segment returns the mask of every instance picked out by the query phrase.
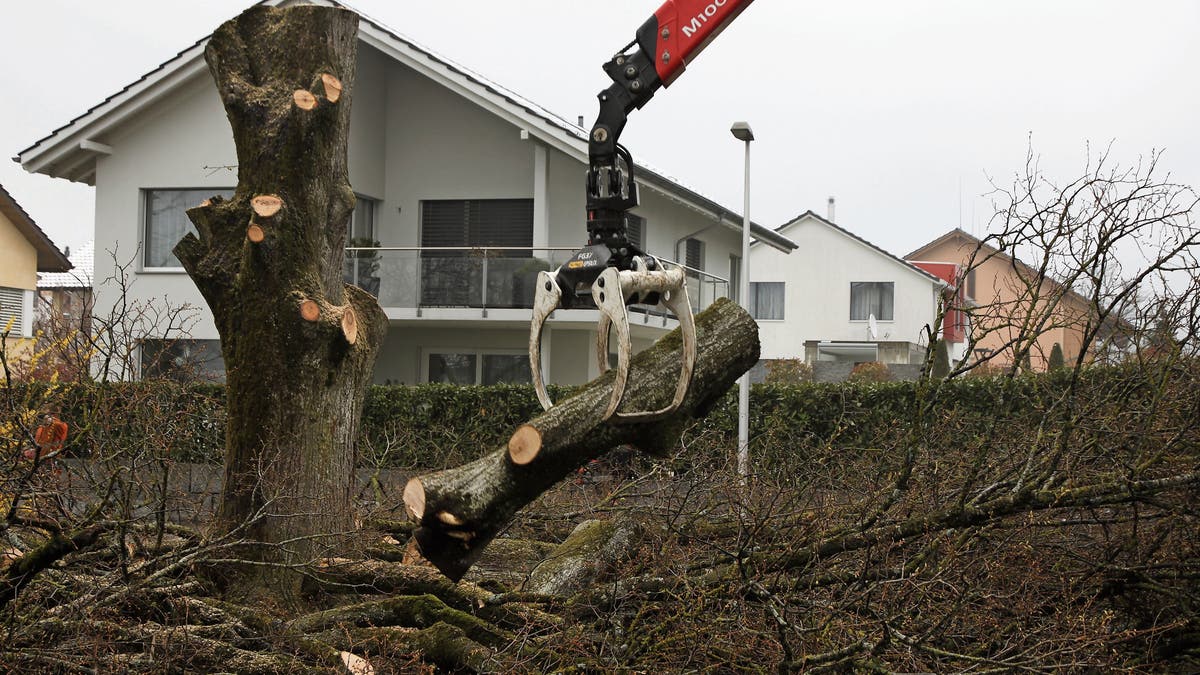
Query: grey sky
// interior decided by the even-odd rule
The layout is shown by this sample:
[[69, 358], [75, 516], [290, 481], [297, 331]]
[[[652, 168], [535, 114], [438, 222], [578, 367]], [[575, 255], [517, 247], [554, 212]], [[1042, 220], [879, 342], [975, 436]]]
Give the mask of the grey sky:
[[[1087, 149], [1113, 144], [1113, 156], [1128, 165], [1155, 148], [1167, 150], [1161, 165], [1178, 182], [1200, 186], [1200, 89], [1196, 84], [1200, 52], [1200, 3], [1194, 0], [1098, 1], [860, 0], [856, 1], [758, 0], [700, 56], [674, 85], [632, 116], [622, 140], [637, 158], [733, 209], [742, 204], [742, 149], [727, 129], [734, 120], [746, 119], [755, 130], [751, 216], [772, 228], [809, 208], [823, 214], [828, 195], [837, 197], [837, 222], [886, 249], [901, 255], [955, 226], [981, 232], [991, 212], [987, 176], [1003, 182], [1022, 166], [1029, 135], [1046, 171], [1065, 179], [1080, 173]], [[183, 49], [250, 4], [249, 0], [67, 2], [1, 0], [0, 87], [8, 99], [0, 111], [0, 150], [9, 158]], [[387, 26], [571, 120], [596, 116], [595, 94], [608, 84], [599, 67], [660, 4], [657, 0], [568, 1], [356, 0], [349, 3]], [[60, 180], [26, 174], [16, 163], [0, 162], [0, 181], [59, 245], [77, 246], [92, 237], [92, 190]]]

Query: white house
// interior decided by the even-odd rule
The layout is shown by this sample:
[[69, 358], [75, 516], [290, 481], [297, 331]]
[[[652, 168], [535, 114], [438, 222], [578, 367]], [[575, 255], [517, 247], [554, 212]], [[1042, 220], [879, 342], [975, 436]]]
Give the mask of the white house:
[[751, 309], [759, 323], [763, 359], [804, 359], [807, 363], [880, 361], [891, 364], [916, 364], [922, 361], [928, 340], [928, 326], [934, 326], [940, 298], [947, 283], [891, 254], [809, 210], [777, 229], [800, 246], [787, 257], [766, 246], [751, 246]]
[[[538, 270], [559, 264], [585, 242], [584, 180], [587, 158], [585, 130], [363, 16], [361, 21], [349, 151], [351, 183], [360, 198], [350, 226], [356, 249], [347, 254], [346, 279], [375, 291], [391, 322], [375, 373], [377, 383], [528, 381], [527, 348], [533, 280]], [[206, 37], [20, 153], [19, 160], [26, 170], [96, 186], [96, 279], [113, 276], [113, 258], [134, 260], [131, 293], [140, 301], [158, 297], [205, 306], [198, 292], [170, 252], [190, 226], [183, 210], [236, 185], [233, 137], [203, 57]], [[698, 309], [727, 294], [740, 245], [741, 216], [652, 170], [640, 165], [642, 225], [635, 234], [647, 252], [692, 266], [689, 292]], [[598, 312], [560, 309], [546, 325], [543, 365], [550, 382], [580, 383], [597, 374], [591, 354]], [[142, 367], [154, 369], [185, 362], [219, 376], [218, 336], [207, 310], [184, 341], [143, 341]], [[673, 319], [643, 314], [634, 319], [634, 347], [640, 349], [677, 324]], [[764, 248], [787, 250], [795, 246], [785, 236], [755, 225], [751, 231]], [[95, 313], [102, 316], [118, 299], [112, 286], [95, 288]], [[266, 5], [293, 5], [292, 0], [267, 0]], [[607, 84], [597, 68], [597, 91]]]

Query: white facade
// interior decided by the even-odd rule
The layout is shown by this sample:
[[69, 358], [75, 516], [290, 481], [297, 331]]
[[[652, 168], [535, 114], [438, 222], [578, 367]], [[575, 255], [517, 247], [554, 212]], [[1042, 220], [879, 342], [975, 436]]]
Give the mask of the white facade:
[[[752, 284], [760, 282], [782, 282], [784, 286], [783, 319], [759, 319], [762, 359], [851, 360], [876, 360], [862, 355], [885, 343], [907, 343], [921, 348], [928, 343], [927, 330], [935, 322], [939, 295], [944, 284], [939, 280], [872, 245], [809, 211], [778, 229], [800, 247], [786, 256], [760, 244], [751, 247], [750, 280]], [[851, 318], [851, 284], [863, 282], [894, 284], [891, 319], [876, 316], [873, 335], [869, 316], [859, 319]], [[806, 343], [829, 343], [818, 354], [806, 349]]]
[[[532, 199], [532, 255], [558, 263], [571, 253], [536, 249], [581, 247], [586, 238], [584, 211], [585, 131], [365, 20], [360, 27], [358, 68], [354, 88], [349, 154], [351, 183], [356, 193], [374, 202], [374, 238], [380, 242], [380, 301], [392, 322], [374, 375], [376, 382], [413, 383], [429, 379], [429, 354], [440, 349], [479, 356], [526, 354], [530, 313], [529, 308], [452, 306], [448, 303], [422, 303], [419, 291], [422, 204], [428, 200]], [[96, 315], [103, 316], [120, 299], [116, 286], [102, 283], [116, 272], [113, 260], [133, 261], [129, 301], [140, 302], [162, 299], [203, 308], [188, 333], [195, 340], [217, 340], [216, 328], [195, 286], [181, 269], [148, 269], [140, 252], [145, 242], [147, 190], [231, 189], [236, 183], [236, 155], [231, 132], [210, 75], [202, 62], [204, 40], [20, 155], [26, 169], [96, 185]], [[702, 306], [727, 293], [729, 258], [740, 246], [740, 216], [660, 176], [644, 170], [640, 174], [642, 205], [636, 212], [646, 219], [644, 249], [665, 259], [683, 260], [682, 241], [691, 235], [704, 242], [704, 269], [714, 277], [692, 282], [693, 302]], [[543, 352], [549, 381], [578, 384], [598, 374], [591, 352], [598, 312], [560, 309], [547, 324]], [[635, 319], [634, 345], [642, 348], [676, 325], [674, 321]], [[755, 234], [773, 246], [788, 247], [787, 238], [756, 226]]]

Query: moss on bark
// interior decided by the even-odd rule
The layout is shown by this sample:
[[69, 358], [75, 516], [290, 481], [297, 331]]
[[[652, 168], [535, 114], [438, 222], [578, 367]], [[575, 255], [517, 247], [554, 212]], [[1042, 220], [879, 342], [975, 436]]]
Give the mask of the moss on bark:
[[[204, 52], [227, 113], [237, 147], [239, 180], [232, 200], [216, 199], [187, 211], [198, 232], [182, 240], [174, 251], [211, 308], [221, 339], [227, 375], [228, 403], [224, 482], [218, 520], [224, 531], [240, 530], [256, 545], [246, 555], [286, 565], [305, 563], [346, 542], [342, 535], [351, 530], [356, 433], [365, 390], [387, 322], [373, 296], [343, 283], [341, 273], [347, 222], [355, 202], [348, 180], [347, 147], [357, 43], [357, 15], [346, 10], [311, 6], [276, 9], [259, 6], [220, 26]], [[277, 576], [278, 567], [253, 567], [246, 573], [251, 584]], [[312, 91], [316, 106], [309, 110], [297, 104], [296, 91]], [[262, 207], [264, 195], [279, 202], [277, 211]], [[264, 236], [247, 238], [248, 224], [256, 225]], [[285, 573], [285, 588], [296, 589], [297, 577]], [[341, 82], [336, 93], [325, 84], [329, 75]], [[300, 306], [316, 307], [316, 316], [301, 314]]]

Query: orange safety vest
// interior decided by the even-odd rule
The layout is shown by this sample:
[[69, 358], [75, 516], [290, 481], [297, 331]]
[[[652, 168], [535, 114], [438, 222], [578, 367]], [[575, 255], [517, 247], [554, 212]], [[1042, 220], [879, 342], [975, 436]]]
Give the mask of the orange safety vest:
[[60, 451], [63, 447], [67, 436], [68, 425], [60, 420], [56, 419], [48, 425], [44, 424], [38, 427], [35, 433], [35, 441], [38, 447], [40, 457]]

